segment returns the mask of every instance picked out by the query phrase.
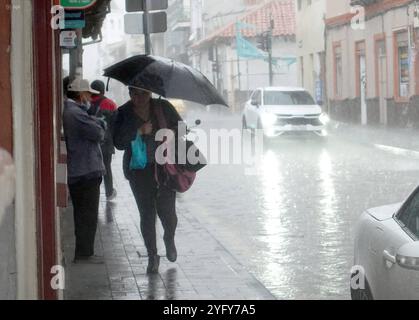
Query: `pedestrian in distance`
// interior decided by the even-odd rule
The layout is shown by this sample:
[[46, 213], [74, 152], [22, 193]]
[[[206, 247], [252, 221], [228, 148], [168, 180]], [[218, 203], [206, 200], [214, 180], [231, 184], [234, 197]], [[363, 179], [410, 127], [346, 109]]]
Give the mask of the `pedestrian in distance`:
[[63, 98], [64, 102], [67, 98], [68, 87], [70, 83], [70, 78], [71, 77], [67, 76], [63, 78], [63, 97], [64, 99]]
[[[137, 88], [134, 83], [129, 89], [130, 100], [118, 109], [115, 119], [113, 131], [114, 144], [117, 149], [124, 150], [123, 168], [125, 177], [128, 179], [139, 210], [141, 222], [141, 231], [148, 254], [148, 262], [147, 273], [158, 273], [160, 259], [156, 243], [156, 215], [158, 215], [162, 223], [164, 231], [163, 239], [166, 247], [166, 258], [173, 263], [177, 258], [177, 252], [175, 244], [175, 233], [177, 224], [176, 205], [176, 192], [163, 185], [158, 185], [155, 178], [155, 171], [157, 164], [155, 158], [155, 153], [158, 145], [154, 137], [159, 129], [157, 116], [153, 110], [158, 103], [162, 109], [169, 129], [177, 132], [178, 121], [183, 121], [176, 110], [168, 101], [161, 99], [153, 99], [151, 92]], [[146, 145], [147, 165], [142, 169], [131, 169], [132, 147], [131, 142], [136, 139], [138, 133]]]
[[105, 85], [103, 81], [99, 80], [96, 80], [91, 83], [91, 88], [99, 92], [99, 94], [92, 94], [91, 106], [88, 112], [91, 115], [102, 118], [106, 121], [107, 127], [104, 140], [101, 144], [101, 148], [106, 172], [104, 177], [104, 181], [106, 198], [109, 202], [116, 197], [117, 193], [113, 185], [112, 165], [112, 158], [115, 153], [115, 149], [113, 144], [112, 131], [112, 125], [114, 113], [117, 109], [116, 103], [104, 95], [105, 91]]
[[68, 87], [67, 94], [67, 98], [64, 104], [63, 119], [63, 125], [67, 151], [68, 185], [73, 206], [74, 213], [74, 224], [76, 243], [74, 261], [76, 263], [103, 263], [103, 258], [94, 255], [94, 244], [97, 227], [100, 186], [105, 169], [99, 143], [104, 139], [106, 125], [104, 121], [92, 116], [87, 113], [89, 106], [92, 94], [99, 94], [99, 92], [92, 89], [87, 80], [81, 79], [75, 79]]

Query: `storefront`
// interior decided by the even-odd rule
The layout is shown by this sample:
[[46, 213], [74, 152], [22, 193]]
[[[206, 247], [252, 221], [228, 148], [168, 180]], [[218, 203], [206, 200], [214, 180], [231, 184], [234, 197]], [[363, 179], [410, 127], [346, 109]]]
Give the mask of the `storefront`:
[[383, 0], [365, 7], [365, 24], [364, 28], [352, 26], [354, 13], [334, 15], [332, 5], [328, 9], [328, 17], [326, 21], [326, 34], [327, 62], [328, 68], [327, 73], [330, 111], [333, 117], [340, 120], [366, 124], [380, 124], [394, 126], [405, 126], [413, 122], [419, 122], [419, 110], [414, 109], [415, 101], [419, 94], [417, 77], [419, 73], [418, 53], [419, 37], [419, 22], [415, 16], [416, 7], [414, 1], [406, 0], [391, 1]]

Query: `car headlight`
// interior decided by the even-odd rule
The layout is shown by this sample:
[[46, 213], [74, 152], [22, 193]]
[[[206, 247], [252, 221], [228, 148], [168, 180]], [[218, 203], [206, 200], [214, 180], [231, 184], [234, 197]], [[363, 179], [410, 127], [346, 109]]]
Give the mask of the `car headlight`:
[[265, 113], [261, 114], [261, 119], [263, 126], [270, 126], [274, 125], [277, 119], [277, 118], [275, 114], [268, 113]]
[[328, 124], [330, 122], [330, 118], [329, 117], [326, 113], [322, 113], [319, 118], [320, 122], [324, 125]]

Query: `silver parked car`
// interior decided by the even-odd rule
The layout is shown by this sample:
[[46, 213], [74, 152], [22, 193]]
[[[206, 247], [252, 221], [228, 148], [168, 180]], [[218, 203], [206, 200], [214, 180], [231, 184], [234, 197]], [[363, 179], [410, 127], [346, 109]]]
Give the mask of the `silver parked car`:
[[399, 203], [366, 210], [361, 216], [357, 225], [355, 237], [355, 249], [354, 266], [351, 281], [351, 295], [353, 299], [419, 299], [419, 188], [416, 188], [404, 203]]

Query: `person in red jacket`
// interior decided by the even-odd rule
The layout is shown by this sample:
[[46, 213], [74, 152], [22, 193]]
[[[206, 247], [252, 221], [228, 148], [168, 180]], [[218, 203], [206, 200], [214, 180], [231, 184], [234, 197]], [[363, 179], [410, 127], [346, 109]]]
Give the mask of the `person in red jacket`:
[[105, 133], [105, 138], [101, 144], [101, 148], [106, 172], [104, 178], [106, 197], [108, 201], [112, 200], [116, 197], [117, 193], [113, 185], [113, 180], [111, 164], [112, 162], [112, 157], [115, 152], [111, 131], [112, 121], [114, 113], [117, 109], [116, 103], [104, 95], [105, 91], [105, 85], [103, 81], [99, 80], [94, 80], [91, 84], [92, 89], [100, 92], [100, 94], [92, 96], [91, 102], [91, 106], [88, 112], [89, 114], [100, 118], [104, 118], [107, 124], [107, 129]]

